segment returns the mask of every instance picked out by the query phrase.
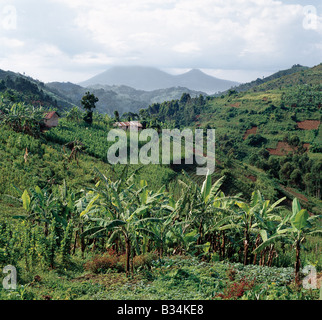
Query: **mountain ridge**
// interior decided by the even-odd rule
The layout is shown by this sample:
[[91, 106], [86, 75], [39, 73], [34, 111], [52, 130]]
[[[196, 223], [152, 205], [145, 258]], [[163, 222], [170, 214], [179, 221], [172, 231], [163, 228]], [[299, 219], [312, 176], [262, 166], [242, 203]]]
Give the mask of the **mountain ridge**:
[[137, 113], [140, 109], [144, 109], [153, 103], [179, 99], [183, 93], [187, 93], [192, 96], [207, 95], [203, 92], [190, 90], [183, 87], [173, 87], [166, 89], [161, 89], [150, 91], [138, 90], [128, 86], [123, 85], [121, 86], [95, 85], [89, 86], [85, 88], [79, 85], [71, 83], [52, 82], [45, 85], [54, 92], [61, 95], [71, 103], [80, 106], [80, 101], [82, 97], [87, 91], [91, 91], [99, 100], [96, 105], [98, 112], [112, 115], [116, 109], [121, 114], [128, 112]]
[[77, 84], [86, 87], [92, 85], [123, 85], [131, 87], [138, 90], [151, 91], [161, 89], [167, 89], [173, 87], [185, 87], [191, 90], [205, 92], [209, 94], [225, 90], [230, 88], [239, 84], [238, 82], [220, 79], [206, 74], [198, 69], [193, 69], [185, 73], [177, 75], [173, 75], [159, 69], [152, 67], [130, 66], [115, 66], [85, 81], [79, 83]]
[[[232, 88], [230, 88], [239, 92], [244, 92], [249, 90], [253, 90], [254, 88], [258, 88], [265, 85], [267, 83], [273, 82], [284, 77], [290, 76], [295, 74], [301, 71], [305, 71], [311, 69], [310, 67], [299, 65], [301, 64], [295, 64], [290, 68], [282, 70], [280, 70], [266, 77], [262, 78], [258, 78], [255, 80], [241, 84]], [[226, 91], [222, 93], [225, 93], [229, 90]], [[314, 68], [318, 66], [313, 67]]]

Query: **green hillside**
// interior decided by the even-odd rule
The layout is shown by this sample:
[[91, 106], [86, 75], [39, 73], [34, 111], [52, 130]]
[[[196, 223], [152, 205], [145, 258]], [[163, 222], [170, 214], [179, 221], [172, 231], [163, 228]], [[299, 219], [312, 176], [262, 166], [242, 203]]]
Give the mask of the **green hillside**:
[[0, 69], [0, 93], [2, 97], [14, 102], [22, 102], [30, 104], [37, 106], [42, 106], [49, 109], [62, 110], [67, 110], [73, 107], [74, 105], [66, 100], [65, 98], [53, 91], [42, 82], [21, 74], [8, 71], [4, 71]]
[[[252, 177], [255, 183], [260, 183], [256, 177], [266, 177], [269, 182], [262, 183], [272, 195], [277, 193], [273, 189], [283, 192], [287, 188], [303, 195], [312, 210], [316, 206], [321, 209], [321, 166], [322, 156], [321, 152], [322, 140], [321, 114], [322, 86], [318, 79], [322, 79], [322, 65], [310, 69], [297, 72], [266, 83], [245, 92], [230, 91], [226, 94], [219, 97], [193, 98], [186, 96], [179, 100], [152, 105], [143, 113], [146, 118], [152, 121], [159, 121], [161, 125], [182, 128], [189, 126], [197, 129], [216, 128], [216, 152], [218, 161], [227, 165], [223, 168], [235, 171], [237, 167], [248, 167], [234, 174], [236, 178], [245, 181], [241, 176]], [[226, 168], [229, 161], [230, 166]]]
[[[320, 273], [322, 269], [321, 253], [321, 197], [322, 147], [321, 138], [321, 89], [322, 67], [318, 66], [281, 77], [244, 92], [232, 90], [218, 97], [199, 96], [194, 98], [185, 92], [180, 99], [151, 104], [147, 109], [141, 109], [138, 116], [145, 127], [157, 129], [162, 141], [162, 129], [168, 128], [216, 129], [216, 171], [210, 176], [196, 176], [196, 164], [144, 165], [110, 165], [107, 160], [107, 152], [112, 143], [107, 141], [107, 135], [116, 120], [107, 114], [93, 113], [93, 124], [84, 123], [84, 113], [78, 108], [69, 109], [60, 119], [57, 127], [44, 130], [41, 124], [44, 110], [32, 105], [34, 97], [41, 98], [47, 108], [60, 108], [59, 104], [41, 93], [40, 87], [31, 81], [14, 79], [11, 88], [5, 78], [0, 94], [0, 268], [10, 264], [17, 268], [19, 287], [11, 291], [0, 287], [0, 299], [10, 300], [113, 299], [207, 299], [212, 300], [243, 299], [318, 300], [318, 289], [307, 290], [300, 286], [304, 265], [312, 265]], [[125, 120], [134, 116], [128, 113]]]
[[263, 79], [258, 78], [255, 80], [248, 83], [242, 84], [231, 89], [234, 89], [239, 92], [246, 91], [250, 90], [271, 81], [276, 80], [285, 76], [292, 75], [290, 74], [298, 73], [301, 71], [305, 71], [309, 69], [310, 68], [299, 65], [293, 65], [292, 68], [284, 70], [279, 71], [269, 76], [262, 78]]

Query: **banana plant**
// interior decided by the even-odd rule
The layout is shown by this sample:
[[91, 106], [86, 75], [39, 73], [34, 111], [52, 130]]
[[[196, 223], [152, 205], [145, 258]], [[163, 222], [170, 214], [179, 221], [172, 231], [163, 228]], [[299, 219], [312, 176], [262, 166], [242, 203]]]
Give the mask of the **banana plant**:
[[255, 252], [259, 251], [271, 244], [281, 240], [286, 242], [292, 244], [296, 251], [295, 268], [295, 281], [298, 286], [300, 282], [300, 269], [301, 261], [300, 257], [301, 249], [305, 240], [308, 235], [312, 235], [318, 233], [322, 233], [322, 229], [315, 226], [315, 222], [322, 217], [321, 215], [309, 216], [307, 209], [301, 209], [300, 201], [296, 198], [294, 198], [292, 204], [292, 212], [285, 217], [278, 226], [275, 234], [269, 237], [266, 231], [261, 233], [263, 242], [261, 245], [256, 248]]
[[188, 220], [188, 216], [183, 214], [186, 208], [187, 201], [187, 193], [183, 193], [180, 198], [176, 201], [172, 198], [172, 196], [164, 193], [163, 200], [160, 207], [155, 212], [155, 216], [159, 218], [159, 220], [149, 221], [145, 228], [139, 230], [140, 232], [149, 236], [156, 243], [159, 253], [159, 258], [162, 259], [165, 249], [169, 249], [170, 247], [176, 252], [181, 244], [187, 252], [191, 246], [187, 244], [187, 232], [192, 222]]
[[259, 191], [254, 191], [252, 194], [250, 203], [249, 204], [242, 201], [235, 201], [235, 207], [232, 222], [221, 228], [232, 229], [239, 231], [242, 231], [244, 235], [243, 242], [244, 249], [243, 256], [243, 261], [244, 265], [247, 265], [249, 256], [249, 250], [251, 243], [251, 235], [253, 234], [257, 235], [261, 233], [262, 228], [272, 227], [271, 221], [280, 219], [279, 215], [275, 215], [275, 211], [279, 209], [278, 205], [286, 199], [284, 198], [280, 199], [273, 204], [269, 205], [270, 202], [265, 200]]
[[[210, 241], [210, 245], [209, 249], [213, 249], [215, 251], [219, 250], [220, 257], [225, 257], [226, 237], [225, 231], [230, 229], [234, 226], [233, 221], [235, 201], [239, 199], [240, 195], [232, 196], [228, 197], [222, 192], [219, 190], [212, 200], [212, 214], [210, 218], [206, 227], [207, 232], [206, 235]], [[222, 237], [221, 246], [219, 243]]]
[[147, 191], [145, 182], [141, 182], [141, 188], [136, 192], [134, 185], [130, 183], [131, 179], [127, 179], [125, 184], [123, 178], [114, 182], [110, 181], [101, 173], [97, 171], [103, 181], [103, 186], [97, 185], [97, 188], [91, 191], [92, 195], [92, 199], [81, 213], [80, 216], [87, 219], [92, 225], [83, 232], [82, 237], [90, 236], [93, 237], [101, 235], [109, 237], [108, 244], [112, 244], [115, 239], [123, 237], [125, 242], [126, 254], [126, 275], [130, 276], [130, 270], [132, 246], [138, 248], [138, 240], [146, 223], [155, 223], [160, 221], [160, 219], [152, 216], [145, 216], [147, 212], [151, 213], [151, 209], [162, 199], [162, 193], [152, 193]]
[[16, 189], [20, 194], [20, 198], [16, 199], [23, 203], [22, 204], [26, 212], [26, 215], [13, 216], [17, 219], [27, 219], [39, 223], [45, 223], [44, 232], [46, 236], [48, 233], [48, 227], [54, 218], [59, 224], [60, 222], [63, 226], [66, 222], [60, 213], [60, 204], [58, 198], [52, 193], [45, 189], [41, 189], [40, 187], [36, 186], [35, 188], [31, 188], [28, 190], [20, 191], [17, 187]]
[[224, 176], [219, 179], [212, 184], [211, 176], [208, 171], [204, 181], [201, 188], [184, 172], [182, 173], [187, 177], [189, 181], [189, 185], [182, 182], [181, 183], [185, 184], [187, 192], [190, 192], [191, 212], [191, 220], [195, 222], [197, 226], [199, 235], [197, 242], [197, 245], [201, 245], [203, 240], [205, 231], [205, 227], [207, 223], [211, 218], [213, 211], [212, 205], [216, 197], [216, 195], [219, 190], [225, 179]]
[[35, 137], [39, 137], [41, 132], [40, 128], [43, 121], [43, 110], [40, 108], [36, 108], [32, 106], [21, 103], [15, 103], [13, 104], [9, 104], [5, 109], [4, 107], [4, 112], [2, 116], [2, 120], [3, 124], [6, 124], [11, 127], [14, 131], [26, 133], [31, 135]]

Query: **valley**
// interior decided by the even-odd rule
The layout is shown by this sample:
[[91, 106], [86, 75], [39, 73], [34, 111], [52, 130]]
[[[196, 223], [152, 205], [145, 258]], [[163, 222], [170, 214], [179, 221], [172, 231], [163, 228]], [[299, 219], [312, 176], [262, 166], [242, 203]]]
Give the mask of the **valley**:
[[[258, 299], [315, 300], [319, 298], [319, 289], [307, 290], [301, 286], [304, 266], [312, 263], [321, 274], [321, 213], [322, 131], [321, 126], [322, 64], [310, 68], [296, 66], [260, 81], [229, 87], [215, 94], [179, 87], [147, 91], [131, 88], [124, 84], [92, 84], [86, 87], [70, 83], [44, 83], [22, 75], [0, 71], [0, 266], [10, 264], [17, 267], [19, 287], [12, 293], [0, 288], [0, 299], [43, 300], [80, 299], [139, 299], [254, 300]], [[108, 162], [107, 151], [111, 144], [106, 138], [116, 121], [139, 121], [146, 128], [162, 133], [162, 129], [216, 129], [216, 169], [210, 176], [195, 175], [196, 164], [112, 165]], [[44, 128], [43, 117], [49, 110], [59, 113], [59, 125], [52, 128]], [[89, 111], [83, 108], [82, 97], [89, 91], [99, 98], [95, 108]], [[87, 121], [91, 111], [92, 122]]]

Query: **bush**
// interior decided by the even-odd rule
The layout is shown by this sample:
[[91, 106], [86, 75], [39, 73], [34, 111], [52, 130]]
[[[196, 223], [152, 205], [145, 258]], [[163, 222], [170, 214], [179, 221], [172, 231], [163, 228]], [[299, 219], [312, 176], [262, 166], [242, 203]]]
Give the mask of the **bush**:
[[245, 277], [240, 280], [241, 281], [235, 282], [225, 288], [223, 293], [221, 293], [217, 294], [214, 298], [220, 298], [224, 300], [237, 300], [237, 299], [242, 297], [246, 291], [250, 290], [254, 287], [255, 283], [255, 279], [251, 281], [247, 280]]
[[153, 265], [153, 261], [157, 260], [158, 259], [158, 255], [155, 253], [150, 252], [152, 253], [147, 253], [143, 255], [135, 256], [133, 260], [134, 268], [145, 267], [149, 268]]
[[[113, 270], [120, 272], [125, 272], [126, 260], [126, 254], [121, 255], [117, 255], [113, 250], [111, 250], [101, 256], [97, 255], [91, 260], [85, 263], [84, 266], [85, 270], [95, 273], [105, 273], [109, 270]], [[133, 260], [133, 267], [136, 269], [145, 267], [150, 268], [152, 265], [154, 260], [158, 260], [158, 255], [155, 253], [148, 253], [143, 255], [135, 256]]]
[[103, 255], [104, 256], [97, 255], [92, 259], [94, 260], [89, 261], [84, 264], [84, 269], [88, 271], [90, 271], [97, 274], [98, 273], [105, 273], [110, 269], [119, 269], [120, 265], [119, 264], [120, 259], [119, 256], [115, 255], [112, 253], [108, 252]]

